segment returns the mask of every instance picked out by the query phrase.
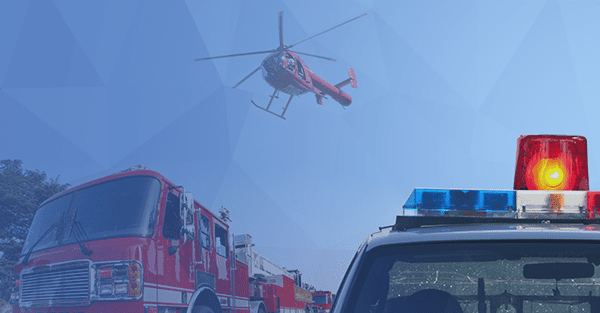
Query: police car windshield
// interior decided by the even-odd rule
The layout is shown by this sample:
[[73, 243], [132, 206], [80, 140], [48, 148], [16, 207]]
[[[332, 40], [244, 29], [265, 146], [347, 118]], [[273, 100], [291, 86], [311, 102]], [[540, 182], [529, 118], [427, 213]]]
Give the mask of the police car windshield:
[[362, 270], [358, 275], [349, 306], [350, 312], [476, 312], [600, 312], [600, 270], [595, 270], [600, 263], [600, 249], [598, 245], [585, 242], [541, 241], [502, 241], [504, 242], [455, 243], [407, 245], [377, 249], [370, 253]]

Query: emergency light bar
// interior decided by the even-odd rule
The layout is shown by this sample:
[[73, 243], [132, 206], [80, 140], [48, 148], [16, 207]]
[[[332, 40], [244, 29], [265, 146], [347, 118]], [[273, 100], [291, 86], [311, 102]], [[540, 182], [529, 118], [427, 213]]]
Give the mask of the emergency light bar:
[[415, 188], [403, 206], [403, 216], [456, 217], [493, 218], [540, 220], [555, 220], [559, 219], [570, 220], [595, 220], [600, 214], [600, 192], [588, 191], [587, 142], [584, 136], [531, 135], [519, 137], [514, 185], [514, 190], [484, 190]]
[[485, 190], [449, 189], [431, 189], [415, 188], [404, 205], [405, 215], [436, 216], [463, 216], [486, 217], [514, 217], [515, 199], [515, 191]]
[[549, 191], [545, 190], [527, 191], [517, 191], [449, 189], [435, 189], [415, 188], [403, 206], [403, 216], [437, 216], [524, 219], [593, 219], [600, 218], [600, 192], [576, 191]]

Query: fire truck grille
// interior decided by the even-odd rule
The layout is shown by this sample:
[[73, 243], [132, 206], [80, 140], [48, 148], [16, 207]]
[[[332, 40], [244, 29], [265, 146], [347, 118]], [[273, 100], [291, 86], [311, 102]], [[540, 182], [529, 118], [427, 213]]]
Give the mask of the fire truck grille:
[[88, 305], [90, 302], [90, 264], [86, 261], [79, 261], [75, 262], [71, 262], [40, 266], [28, 269], [21, 274], [20, 285], [21, 289], [20, 302], [20, 307], [67, 307]]

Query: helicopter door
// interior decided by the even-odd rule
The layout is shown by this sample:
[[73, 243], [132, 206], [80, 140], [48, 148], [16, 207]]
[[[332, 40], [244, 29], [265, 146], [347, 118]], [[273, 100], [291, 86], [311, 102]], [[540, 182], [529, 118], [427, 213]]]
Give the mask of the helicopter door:
[[302, 65], [299, 61], [297, 64], [298, 70], [298, 75], [304, 80], [306, 80], [305, 75], [305, 73]]

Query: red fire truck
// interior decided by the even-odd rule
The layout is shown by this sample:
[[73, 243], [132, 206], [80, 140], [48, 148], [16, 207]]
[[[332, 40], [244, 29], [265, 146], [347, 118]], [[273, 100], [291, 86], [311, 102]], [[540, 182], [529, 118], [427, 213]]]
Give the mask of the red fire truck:
[[235, 240], [236, 256], [237, 260], [249, 266], [248, 270], [250, 279], [250, 304], [252, 312], [309, 312], [312, 304], [312, 298], [311, 293], [302, 287], [301, 273], [297, 270], [291, 270], [280, 267], [259, 254], [253, 251], [252, 237], [247, 234], [235, 236]]
[[276, 283], [249, 283], [249, 260], [235, 260], [235, 250], [230, 244], [228, 211], [223, 208], [219, 217], [192, 199], [193, 195], [160, 174], [139, 166], [86, 183], [56, 195], [44, 202], [37, 211], [12, 278], [11, 297], [14, 312], [48, 312], [77, 313], [81, 312], [212, 313], [228, 312], [242, 313], [274, 311], [273, 298], [260, 299], [254, 291], [251, 301], [250, 289], [258, 284], [275, 291], [265, 294], [279, 300], [279, 308], [297, 311], [298, 303], [288, 304], [290, 298], [297, 299], [295, 286], [289, 277], [298, 277], [300, 273], [271, 277]]
[[329, 313], [331, 307], [332, 299], [332, 293], [329, 291], [314, 291], [316, 292], [312, 292], [313, 308], [313, 312], [316, 313]]

